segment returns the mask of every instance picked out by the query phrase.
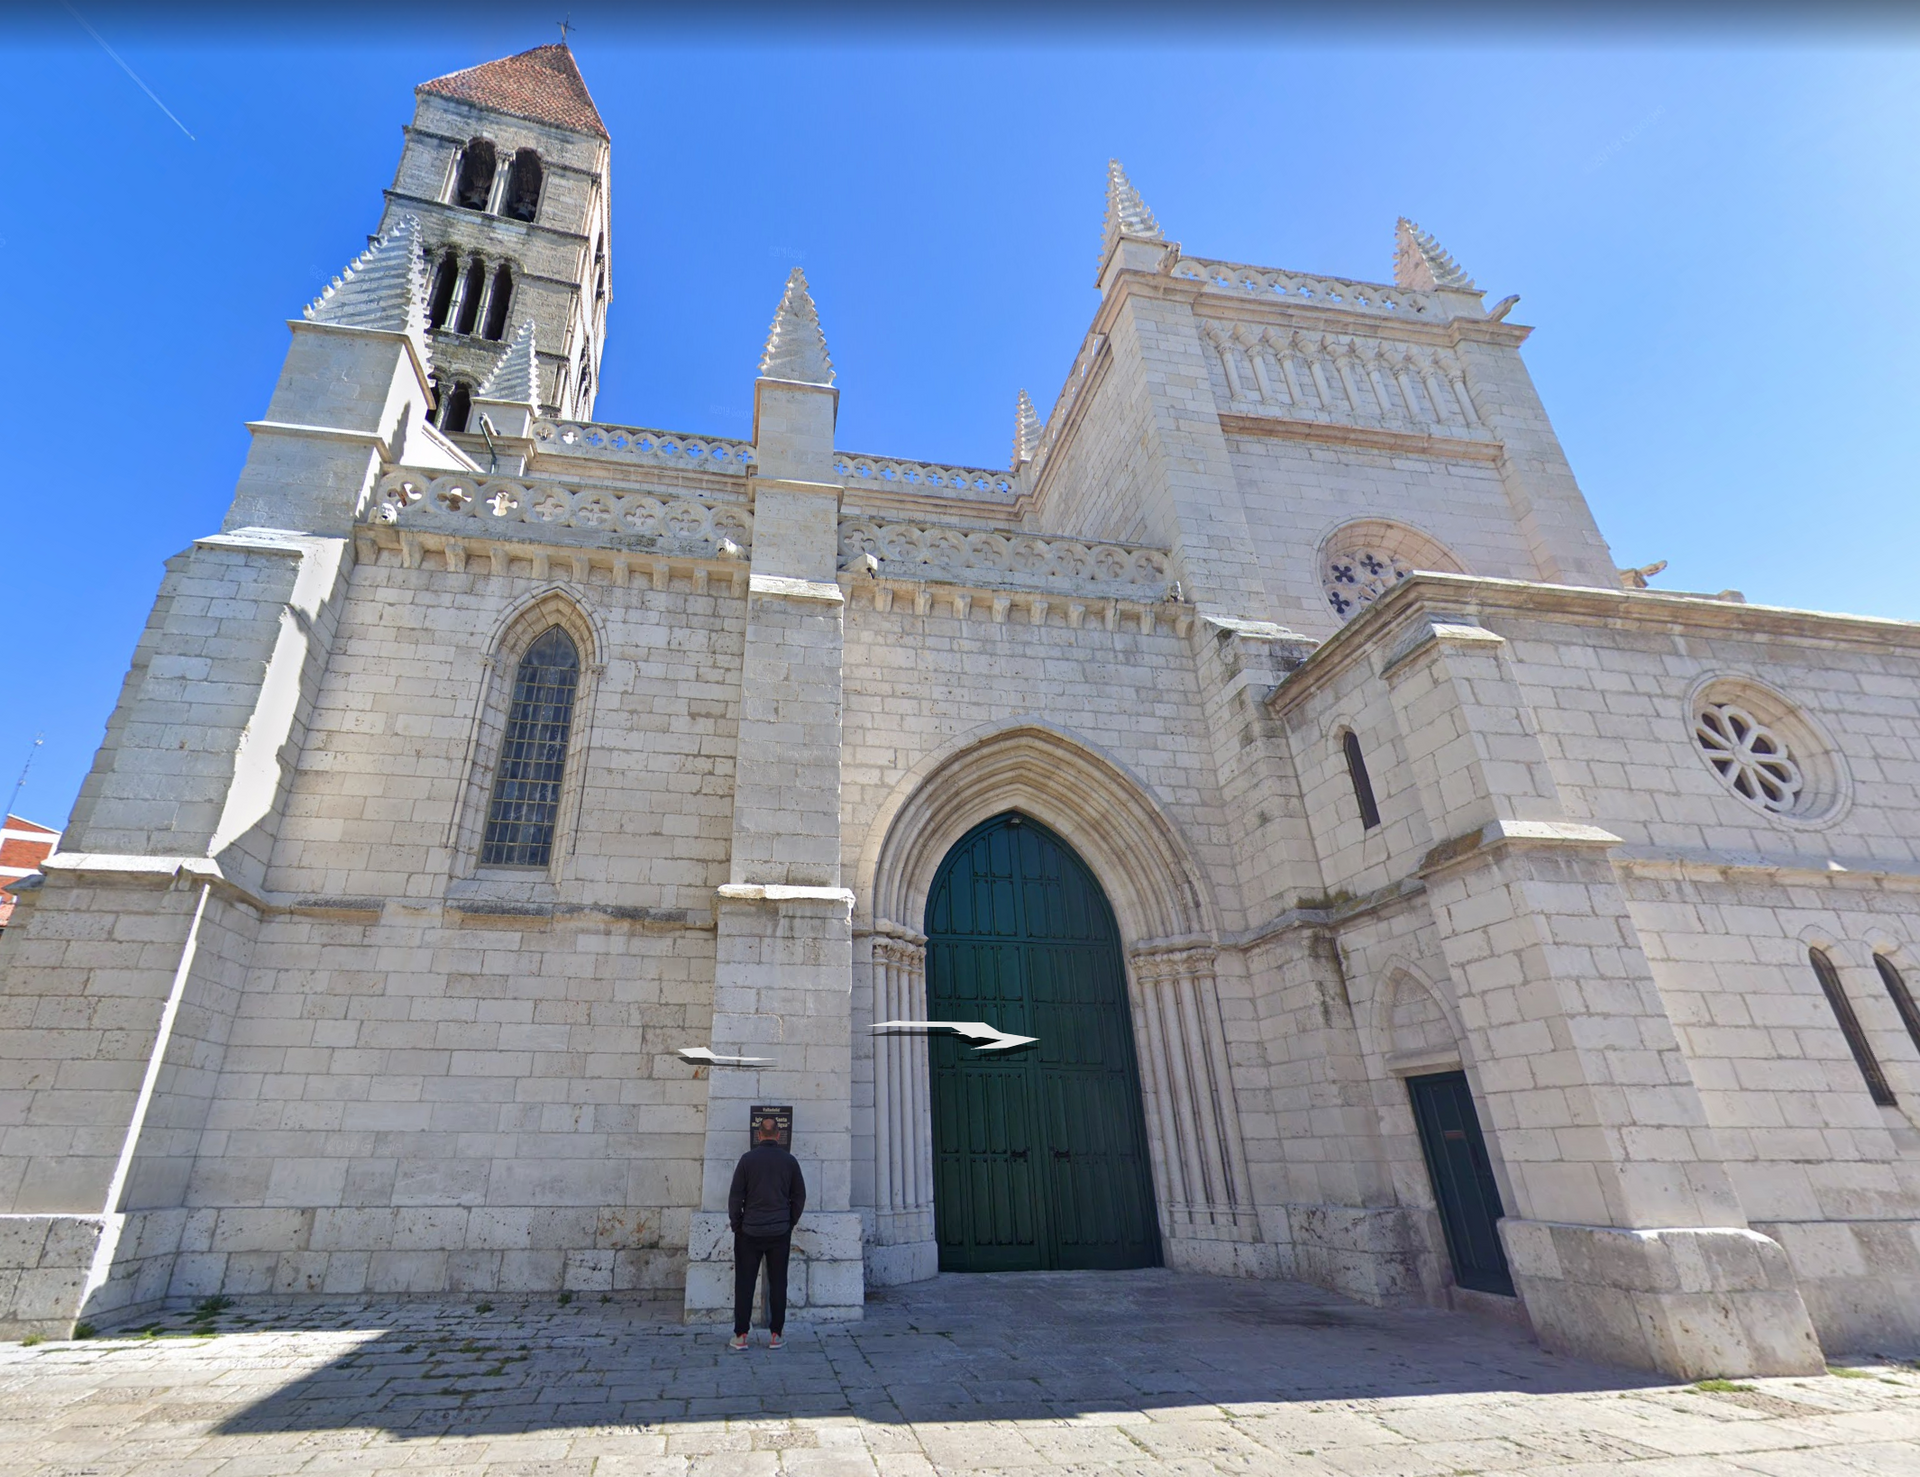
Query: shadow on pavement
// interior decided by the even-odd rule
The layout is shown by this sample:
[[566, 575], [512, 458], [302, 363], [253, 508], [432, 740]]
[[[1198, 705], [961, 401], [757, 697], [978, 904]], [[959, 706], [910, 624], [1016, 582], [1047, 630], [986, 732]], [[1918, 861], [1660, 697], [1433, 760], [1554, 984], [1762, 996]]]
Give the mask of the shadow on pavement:
[[287, 1358], [291, 1330], [379, 1331], [231, 1416], [216, 1429], [223, 1434], [378, 1428], [398, 1436], [486, 1435], [587, 1427], [639, 1428], [718, 1419], [850, 1416], [881, 1423], [1020, 1420], [1191, 1406], [1238, 1407], [1457, 1393], [1623, 1390], [1666, 1384], [1658, 1378], [1545, 1354], [1516, 1331], [1460, 1314], [1369, 1308], [1303, 1285], [1150, 1272], [952, 1275], [875, 1296], [861, 1325], [790, 1327], [787, 1348], [730, 1352], [721, 1327], [683, 1327], [664, 1313], [586, 1299], [562, 1308], [554, 1299], [503, 1301], [483, 1314], [467, 1301], [324, 1304], [296, 1311], [234, 1308], [253, 1321], [241, 1338], [262, 1341], [262, 1357]]

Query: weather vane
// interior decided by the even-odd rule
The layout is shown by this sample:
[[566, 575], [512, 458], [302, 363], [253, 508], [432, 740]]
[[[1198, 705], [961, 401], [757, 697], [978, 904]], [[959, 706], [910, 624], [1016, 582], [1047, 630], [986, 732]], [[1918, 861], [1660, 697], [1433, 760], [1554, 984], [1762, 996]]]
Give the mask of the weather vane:
[[568, 44], [568, 36], [571, 28], [570, 11], [566, 18], [560, 22], [556, 23], [561, 33], [562, 40], [561, 44], [564, 46]]

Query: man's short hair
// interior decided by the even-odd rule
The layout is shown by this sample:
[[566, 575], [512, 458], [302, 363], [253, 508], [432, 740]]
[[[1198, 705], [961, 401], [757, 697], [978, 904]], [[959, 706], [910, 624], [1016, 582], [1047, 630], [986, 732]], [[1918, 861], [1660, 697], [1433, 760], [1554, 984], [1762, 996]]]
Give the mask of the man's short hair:
[[779, 1133], [777, 1121], [771, 1117], [764, 1117], [758, 1121], [756, 1130], [757, 1136], [764, 1139], [778, 1139]]

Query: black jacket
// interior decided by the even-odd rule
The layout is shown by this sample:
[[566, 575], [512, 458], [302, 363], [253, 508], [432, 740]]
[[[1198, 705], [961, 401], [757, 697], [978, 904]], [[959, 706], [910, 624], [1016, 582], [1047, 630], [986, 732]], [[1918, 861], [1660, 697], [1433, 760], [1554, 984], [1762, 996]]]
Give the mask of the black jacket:
[[776, 1143], [761, 1143], [741, 1156], [734, 1173], [728, 1199], [728, 1210], [733, 1231], [755, 1236], [774, 1237], [788, 1233], [799, 1221], [806, 1203], [806, 1185], [797, 1159]]

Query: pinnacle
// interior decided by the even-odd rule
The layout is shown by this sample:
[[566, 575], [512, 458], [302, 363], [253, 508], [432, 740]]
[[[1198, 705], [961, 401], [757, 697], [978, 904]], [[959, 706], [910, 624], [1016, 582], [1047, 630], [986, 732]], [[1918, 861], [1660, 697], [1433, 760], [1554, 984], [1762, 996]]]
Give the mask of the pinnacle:
[[1469, 276], [1435, 239], [1406, 217], [1399, 217], [1396, 231], [1395, 284], [1405, 290], [1449, 289], [1473, 292], [1478, 290]]
[[539, 376], [536, 352], [534, 320], [524, 319], [499, 361], [475, 394], [475, 398], [531, 405], [537, 405]]
[[327, 325], [405, 332], [415, 339], [423, 363], [427, 361], [426, 334], [427, 277], [419, 218], [408, 214], [371, 245], [304, 310], [306, 320]]
[[1157, 242], [1165, 240], [1159, 224], [1131, 182], [1117, 159], [1109, 159], [1105, 224], [1105, 243], [1109, 249], [1121, 236]]
[[1027, 391], [1022, 388], [1018, 393], [1016, 409], [1016, 422], [1011, 469], [1017, 472], [1023, 462], [1031, 461], [1037, 452], [1043, 432], [1043, 426]]
[[816, 310], [803, 271], [797, 267], [791, 272], [764, 349], [759, 377], [828, 386], [834, 383], [834, 372]]

